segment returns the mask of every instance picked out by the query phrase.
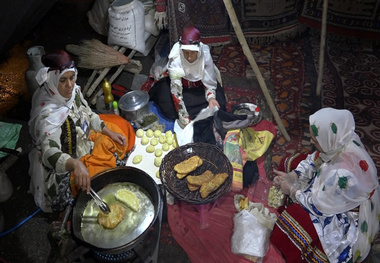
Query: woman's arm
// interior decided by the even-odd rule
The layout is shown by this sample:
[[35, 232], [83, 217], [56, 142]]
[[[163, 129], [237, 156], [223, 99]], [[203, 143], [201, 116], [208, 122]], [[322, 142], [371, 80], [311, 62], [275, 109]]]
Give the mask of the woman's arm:
[[66, 170], [68, 171], [72, 171], [75, 179], [75, 183], [83, 189], [86, 189], [88, 195], [90, 192], [90, 186], [91, 188], [90, 177], [89, 172], [85, 166], [80, 160], [72, 158], [69, 158], [66, 162]]

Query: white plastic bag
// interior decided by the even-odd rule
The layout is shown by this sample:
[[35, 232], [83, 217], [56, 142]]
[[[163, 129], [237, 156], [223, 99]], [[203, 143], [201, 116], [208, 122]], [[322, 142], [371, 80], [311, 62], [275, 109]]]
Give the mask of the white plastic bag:
[[117, 45], [132, 49], [142, 53], [144, 53], [145, 49], [145, 12], [143, 4], [137, 0], [115, 0], [108, 9], [109, 21], [108, 45]]
[[87, 13], [89, 23], [94, 30], [98, 33], [102, 35], [107, 36], [108, 34], [108, 9], [113, 0], [96, 0], [94, 4], [91, 9]]
[[258, 259], [262, 259], [266, 254], [269, 248], [269, 238], [275, 224], [277, 217], [275, 213], [271, 213], [268, 208], [261, 203], [257, 203], [249, 201], [248, 206], [245, 210], [240, 207], [240, 200], [245, 199], [245, 196], [241, 195], [234, 195], [234, 205], [238, 213], [234, 215], [234, 228], [231, 243], [231, 251], [235, 254], [252, 257]]
[[244, 256], [250, 256], [262, 258], [265, 256], [269, 248], [269, 241], [271, 230], [259, 223], [255, 215], [246, 210], [243, 210], [238, 213], [234, 215], [234, 228], [231, 240], [231, 249], [232, 253]]

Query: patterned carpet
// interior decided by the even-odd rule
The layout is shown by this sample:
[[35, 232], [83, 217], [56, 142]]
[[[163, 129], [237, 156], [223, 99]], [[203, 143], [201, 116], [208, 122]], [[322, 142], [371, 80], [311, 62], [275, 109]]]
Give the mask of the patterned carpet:
[[[356, 123], [356, 131], [366, 146], [377, 167], [378, 175], [380, 172], [380, 52], [379, 48], [373, 48], [366, 43], [354, 42], [346, 43], [327, 41], [327, 50], [324, 61], [324, 69], [323, 82], [321, 92], [321, 99], [322, 107], [331, 107], [344, 108], [350, 110], [354, 115]], [[313, 58], [318, 64], [319, 56], [319, 48], [315, 39], [310, 42], [313, 44]]]
[[[272, 148], [272, 162], [274, 166], [278, 165], [282, 156], [288, 153], [310, 151], [310, 145], [308, 137], [307, 125], [304, 123], [313, 105], [310, 96], [311, 90], [309, 81], [306, 77], [305, 56], [303, 50], [308, 43], [307, 44], [302, 38], [283, 43], [277, 42], [267, 46], [253, 45], [249, 46], [268, 86], [272, 84], [275, 94], [272, 98], [277, 108], [278, 112], [291, 139], [288, 143], [279, 131]], [[213, 49], [214, 59], [224, 78], [243, 77], [253, 79], [254, 75], [253, 71], [246, 59], [239, 44], [231, 44], [221, 49]], [[261, 92], [261, 90], [253, 87], [246, 87], [253, 92]]]
[[[322, 91], [320, 100], [315, 96], [319, 53], [319, 36], [311, 33], [306, 33], [287, 42], [276, 42], [269, 45], [253, 45], [249, 46], [267, 84], [272, 84], [274, 88], [273, 95], [273, 101], [291, 139], [288, 143], [279, 131], [274, 141], [272, 151], [272, 164], [275, 168], [279, 164], [281, 157], [287, 154], [297, 152], [307, 152], [311, 150], [308, 120], [309, 115], [321, 107], [328, 107], [345, 108], [351, 110], [354, 115], [357, 126], [357, 131], [363, 141], [369, 148], [370, 153], [380, 171], [380, 85], [380, 56], [379, 49], [374, 49], [361, 43], [354, 43], [348, 39], [331, 41], [327, 39], [327, 52], [325, 60]], [[242, 51], [240, 44], [236, 43], [212, 49], [214, 61], [220, 70], [224, 78], [244, 77], [254, 79], [254, 74]], [[245, 87], [253, 92], [262, 92], [252, 87]], [[234, 100], [246, 95], [234, 94], [238, 97]]]

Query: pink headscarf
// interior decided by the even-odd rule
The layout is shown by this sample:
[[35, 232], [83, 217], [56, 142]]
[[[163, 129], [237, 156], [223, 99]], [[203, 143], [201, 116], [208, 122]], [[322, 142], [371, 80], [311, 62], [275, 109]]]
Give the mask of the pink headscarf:
[[200, 33], [198, 29], [192, 26], [189, 26], [184, 29], [179, 41], [181, 48], [182, 49], [195, 51], [199, 51], [200, 43]]

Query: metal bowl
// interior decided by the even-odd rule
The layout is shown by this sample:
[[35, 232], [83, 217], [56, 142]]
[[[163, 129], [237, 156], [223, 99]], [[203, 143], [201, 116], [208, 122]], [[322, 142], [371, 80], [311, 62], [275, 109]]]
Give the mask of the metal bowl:
[[251, 115], [255, 116], [254, 120], [252, 124], [252, 125], [257, 123], [261, 121], [263, 117], [262, 111], [260, 110], [258, 115], [256, 117], [255, 112], [255, 110], [258, 106], [254, 104], [250, 103], [241, 103], [237, 105], [233, 107], [232, 106], [231, 112], [236, 115]]

